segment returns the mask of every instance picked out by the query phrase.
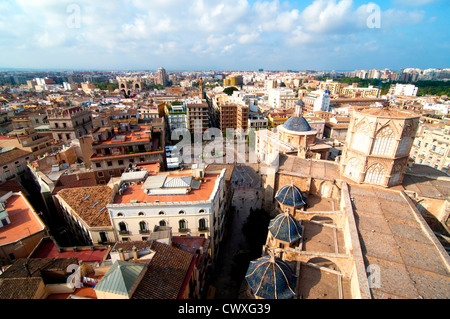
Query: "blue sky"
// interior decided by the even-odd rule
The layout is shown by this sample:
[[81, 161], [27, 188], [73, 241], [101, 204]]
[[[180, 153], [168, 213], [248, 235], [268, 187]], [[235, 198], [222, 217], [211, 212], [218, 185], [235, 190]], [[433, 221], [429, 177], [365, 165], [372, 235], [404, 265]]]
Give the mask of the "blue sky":
[[373, 1], [351, 0], [293, 0], [289, 1], [237, 0], [112, 0], [105, 1], [89, 0], [21, 0], [11, 1], [0, 0], [0, 67], [9, 68], [101, 69], [106, 70], [129, 69], [154, 70], [161, 66], [169, 70], [256, 70], [260, 68], [267, 70], [343, 70], [385, 68], [394, 69], [416, 67], [425, 69], [450, 67], [450, 0], [383, 0]]

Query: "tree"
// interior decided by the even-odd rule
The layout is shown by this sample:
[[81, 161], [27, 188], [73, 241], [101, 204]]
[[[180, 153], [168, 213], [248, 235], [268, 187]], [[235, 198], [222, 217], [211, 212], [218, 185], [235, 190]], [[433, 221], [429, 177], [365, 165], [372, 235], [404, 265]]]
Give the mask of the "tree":
[[232, 87], [228, 87], [223, 90], [223, 92], [230, 96], [232, 95], [234, 91], [239, 91], [238, 88], [231, 86]]

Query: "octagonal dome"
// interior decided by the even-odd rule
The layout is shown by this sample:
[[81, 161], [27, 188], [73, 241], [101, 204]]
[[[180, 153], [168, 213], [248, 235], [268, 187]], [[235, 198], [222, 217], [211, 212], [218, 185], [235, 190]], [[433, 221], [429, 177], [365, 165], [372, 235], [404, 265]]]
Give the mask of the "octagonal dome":
[[297, 207], [302, 206], [306, 204], [306, 199], [298, 187], [292, 184], [288, 185], [286, 185], [279, 189], [275, 196], [275, 198], [280, 204], [292, 207]]
[[273, 219], [271, 220], [268, 228], [270, 232], [276, 239], [291, 243], [292, 243], [302, 238], [302, 229], [299, 222], [290, 214], [288, 212], [282, 213], [278, 215]]
[[308, 132], [313, 130], [305, 118], [301, 116], [292, 116], [282, 125], [284, 129], [291, 131], [300, 132]]
[[267, 255], [256, 260], [250, 262], [249, 268], [245, 277], [254, 294], [260, 298], [269, 299], [288, 299], [295, 296], [297, 281], [297, 277], [289, 265], [284, 261], [276, 257]]

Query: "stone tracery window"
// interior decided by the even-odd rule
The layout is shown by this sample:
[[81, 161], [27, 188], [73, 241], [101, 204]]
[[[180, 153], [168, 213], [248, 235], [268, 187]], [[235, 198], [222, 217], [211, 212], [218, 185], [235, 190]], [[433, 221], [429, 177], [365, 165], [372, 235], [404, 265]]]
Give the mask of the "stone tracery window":
[[347, 163], [346, 167], [345, 168], [345, 175], [346, 175], [353, 178], [358, 178], [360, 171], [360, 161], [356, 158], [351, 158]]
[[394, 138], [394, 133], [391, 128], [392, 127], [387, 126], [379, 130], [374, 140], [374, 143], [372, 149], [372, 154], [379, 155], [391, 155], [392, 153], [392, 149], [395, 141]]
[[402, 137], [401, 141], [400, 142], [397, 150], [396, 155], [399, 155], [406, 154], [411, 140], [411, 137]]
[[370, 128], [368, 124], [364, 122], [364, 123], [359, 126], [354, 134], [352, 144], [352, 148], [366, 153], [370, 139], [369, 138], [370, 132]]
[[381, 164], [377, 163], [369, 167], [367, 170], [365, 178], [365, 182], [377, 184], [381, 184], [385, 175], [385, 171], [384, 167]]

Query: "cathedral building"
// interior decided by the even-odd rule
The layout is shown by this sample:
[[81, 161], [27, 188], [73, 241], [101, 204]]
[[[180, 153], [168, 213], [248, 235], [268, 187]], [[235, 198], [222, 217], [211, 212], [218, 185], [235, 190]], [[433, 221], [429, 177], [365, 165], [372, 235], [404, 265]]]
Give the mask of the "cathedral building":
[[420, 116], [403, 110], [396, 110], [385, 108], [371, 108], [360, 110], [354, 110], [351, 119], [341, 161], [341, 172], [343, 177], [357, 183], [363, 183], [374, 184], [389, 187], [401, 184], [408, 160], [413, 141], [418, 127]]

